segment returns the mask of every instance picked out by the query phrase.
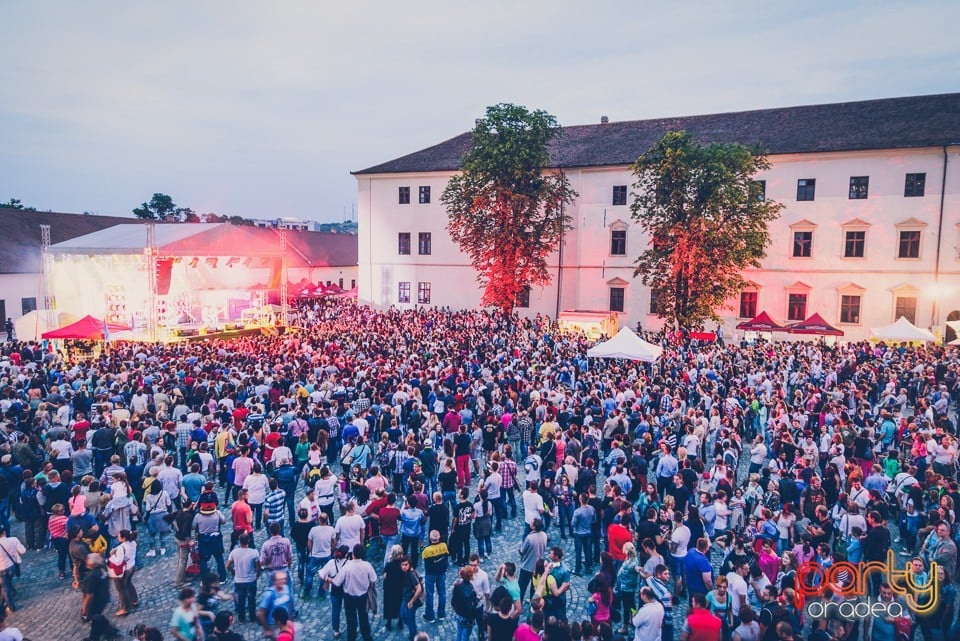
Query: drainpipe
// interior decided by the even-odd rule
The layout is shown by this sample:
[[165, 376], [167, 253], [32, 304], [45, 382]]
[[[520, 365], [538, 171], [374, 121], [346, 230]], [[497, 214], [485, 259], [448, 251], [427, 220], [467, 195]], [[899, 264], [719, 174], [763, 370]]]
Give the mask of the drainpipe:
[[563, 273], [563, 256], [564, 238], [565, 232], [563, 220], [564, 210], [564, 206], [561, 202], [560, 220], [561, 232], [558, 255], [559, 266], [558, 267], [557, 293], [555, 319], [558, 320], [561, 309], [562, 279]]
[[940, 295], [939, 286], [940, 261], [942, 240], [942, 232], [945, 202], [945, 193], [948, 159], [948, 148], [946, 144], [943, 147], [943, 160], [941, 189], [938, 222], [937, 241], [935, 258], [934, 275], [932, 322], [932, 327], [939, 327], [939, 299]]

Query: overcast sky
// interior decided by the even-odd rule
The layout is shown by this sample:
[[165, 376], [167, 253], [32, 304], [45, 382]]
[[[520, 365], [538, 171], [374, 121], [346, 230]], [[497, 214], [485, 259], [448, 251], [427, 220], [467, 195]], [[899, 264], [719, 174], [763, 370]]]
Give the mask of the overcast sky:
[[425, 147], [468, 130], [489, 104], [512, 102], [549, 111], [564, 125], [594, 123], [607, 114], [611, 121], [960, 91], [960, 2], [613, 2], [465, 1], [260, 2], [229, 0], [142, 2], [3, 0], [0, 4], [0, 203], [13, 196], [39, 209], [123, 215], [158, 191], [201, 213], [340, 220], [356, 200], [356, 182], [349, 173]]

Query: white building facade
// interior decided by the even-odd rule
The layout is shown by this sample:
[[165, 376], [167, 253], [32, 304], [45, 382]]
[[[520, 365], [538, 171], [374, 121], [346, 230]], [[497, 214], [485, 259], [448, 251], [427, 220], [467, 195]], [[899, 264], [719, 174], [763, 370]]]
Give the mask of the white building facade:
[[[552, 165], [563, 169], [579, 196], [568, 210], [574, 225], [550, 260], [552, 280], [548, 287], [534, 288], [522, 313], [556, 315], [564, 309], [619, 311], [621, 323], [655, 329], [661, 325], [648, 289], [634, 275], [633, 262], [648, 242], [630, 215], [632, 175], [629, 164], [668, 130], [688, 129], [700, 142], [740, 142], [765, 148], [772, 166], [755, 178], [764, 182], [766, 197], [786, 205], [770, 229], [771, 240], [762, 269], [743, 272], [750, 286], [720, 314], [729, 337], [736, 324], [763, 311], [784, 322], [801, 320], [816, 312], [845, 332], [845, 340], [868, 338], [870, 328], [889, 324], [902, 315], [921, 327], [942, 328], [944, 321], [960, 319], [960, 94], [954, 94], [649, 121], [566, 127], [552, 153]], [[376, 306], [440, 306], [458, 309], [478, 306], [481, 294], [474, 270], [446, 231], [447, 216], [439, 198], [469, 143], [469, 133], [439, 145], [357, 173], [359, 213], [359, 298]]]

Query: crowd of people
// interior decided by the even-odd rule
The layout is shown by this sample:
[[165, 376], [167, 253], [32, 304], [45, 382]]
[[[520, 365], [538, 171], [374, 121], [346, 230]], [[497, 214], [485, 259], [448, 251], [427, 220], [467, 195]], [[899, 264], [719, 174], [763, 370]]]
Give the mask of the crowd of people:
[[[299, 329], [284, 334], [159, 345], [117, 342], [89, 360], [70, 361], [49, 346], [12, 341], [0, 344], [0, 595], [9, 613], [18, 609], [17, 575], [42, 554], [56, 555], [58, 576], [82, 594], [81, 616], [94, 640], [116, 633], [113, 615], [122, 618], [138, 609], [137, 569], [146, 557], [177, 556], [172, 585], [180, 598], [167, 629], [140, 628], [138, 638], [225, 641], [260, 635], [286, 641], [296, 638], [298, 619], [329, 616], [334, 638], [372, 641], [371, 615], [382, 616], [386, 630], [421, 640], [451, 614], [459, 641], [571, 641], [688, 641], [897, 640], [903, 634], [946, 639], [955, 624], [957, 557], [957, 351], [946, 347], [872, 344], [698, 342], [681, 333], [647, 336], [665, 348], [657, 364], [587, 359], [588, 339], [560, 333], [548, 318], [523, 319], [487, 311], [377, 310], [342, 301], [301, 307]], [[828, 569], [838, 561], [883, 563], [894, 548], [920, 585], [939, 580], [938, 606], [921, 615], [811, 618], [797, 593], [807, 594], [824, 579], [804, 567]], [[878, 602], [902, 601], [900, 588], [874, 572], [867, 591]], [[840, 573], [819, 590], [818, 598], [840, 604], [853, 577]], [[11, 536], [11, 520], [23, 523], [22, 537]], [[0, 631], [0, 640], [17, 638], [9, 627]]]

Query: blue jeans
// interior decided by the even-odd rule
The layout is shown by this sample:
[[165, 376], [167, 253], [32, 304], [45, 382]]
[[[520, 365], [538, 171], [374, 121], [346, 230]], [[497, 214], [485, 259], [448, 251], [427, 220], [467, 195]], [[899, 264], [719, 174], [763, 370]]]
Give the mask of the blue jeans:
[[592, 534], [574, 534], [575, 556], [575, 572], [580, 573], [584, 567], [583, 560], [586, 561], [585, 565], [588, 572], [592, 571], [593, 564], [592, 545]]
[[473, 627], [473, 620], [464, 618], [457, 614], [456, 619], [457, 624], [456, 641], [470, 641], [470, 638]]
[[251, 621], [255, 620], [256, 614], [256, 607], [257, 581], [234, 584], [234, 593], [237, 606], [237, 615], [241, 621], [247, 620], [247, 615]]
[[[314, 581], [317, 573], [332, 557], [315, 557], [311, 556], [308, 560], [305, 575], [303, 582], [303, 596], [308, 599], [312, 591]], [[323, 594], [324, 589], [322, 583], [318, 589], [318, 594]]]
[[558, 507], [559, 516], [558, 520], [562, 538], [566, 537], [564, 526], [566, 526], [566, 530], [572, 535], [572, 516], [574, 509], [572, 504], [568, 505], [560, 504]]
[[416, 609], [410, 611], [406, 600], [402, 600], [400, 611], [400, 622], [407, 628], [408, 638], [412, 641], [418, 632], [418, 629], [416, 619]]
[[331, 603], [332, 625], [333, 632], [339, 632], [344, 599], [343, 593], [338, 591], [331, 591]]
[[492, 504], [496, 523], [496, 531], [502, 531], [502, 523], [503, 519], [506, 515], [506, 508], [503, 496], [502, 495], [494, 499], [490, 499], [490, 503]]
[[501, 497], [504, 499], [505, 503], [510, 509], [511, 518], [515, 519], [517, 516], [517, 510], [516, 493], [515, 488], [511, 488], [507, 489], [502, 489]]
[[9, 498], [5, 497], [0, 500], [0, 525], [8, 534], [10, 531], [10, 526], [9, 522], [10, 518], [10, 502]]
[[445, 574], [436, 575], [424, 574], [424, 580], [426, 595], [426, 602], [425, 619], [434, 619], [434, 598], [436, 594], [438, 603], [436, 613], [441, 617], [445, 616], [446, 591], [445, 578]]
[[481, 537], [477, 537], [478, 554], [482, 555], [486, 554], [488, 556], [492, 554], [492, 545], [490, 536], [483, 536]]
[[0, 587], [2, 587], [2, 596], [7, 606], [12, 610], [16, 610], [14, 598], [16, 591], [13, 584], [13, 570], [11, 569], [0, 573]]

